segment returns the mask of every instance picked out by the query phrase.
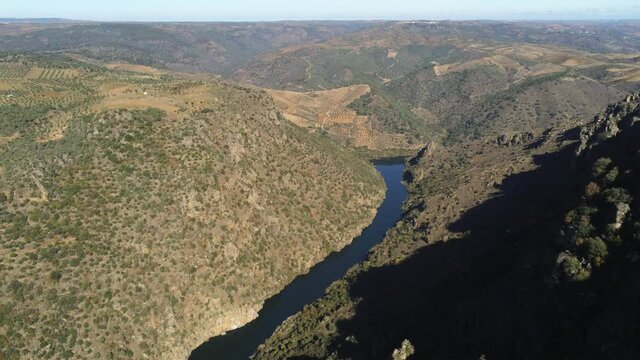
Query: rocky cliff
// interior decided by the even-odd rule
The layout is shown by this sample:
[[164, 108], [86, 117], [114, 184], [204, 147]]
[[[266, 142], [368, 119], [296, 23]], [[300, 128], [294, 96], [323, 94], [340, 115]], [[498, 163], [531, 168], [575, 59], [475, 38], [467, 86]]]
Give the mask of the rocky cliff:
[[[491, 141], [467, 144], [459, 154], [454, 149], [422, 151], [410, 163], [407, 177], [410, 193], [404, 218], [362, 264], [352, 269], [345, 278], [333, 284], [326, 296], [285, 322], [254, 356], [259, 359], [291, 358], [384, 359], [398, 352], [399, 343], [410, 341], [415, 359], [601, 359], [605, 358], [634, 359], [640, 356], [638, 319], [640, 255], [640, 100], [636, 94], [612, 105], [581, 128], [551, 128], [536, 138], [504, 147]], [[455, 167], [451, 160], [462, 163], [462, 170]]]

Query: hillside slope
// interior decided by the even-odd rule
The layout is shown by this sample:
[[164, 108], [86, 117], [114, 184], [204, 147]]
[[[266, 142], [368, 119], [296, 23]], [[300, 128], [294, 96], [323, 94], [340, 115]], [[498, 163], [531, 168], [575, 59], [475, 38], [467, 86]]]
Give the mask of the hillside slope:
[[211, 79], [114, 71], [56, 56], [10, 56], [0, 60], [0, 358], [139, 358], [170, 359], [183, 358], [209, 337], [239, 326], [255, 317], [263, 301], [332, 251], [343, 247], [371, 221], [384, 193], [384, 183], [371, 165], [320, 137], [315, 137], [283, 120], [269, 97], [263, 92]]
[[[640, 94], [610, 106], [584, 128], [552, 129], [541, 138], [508, 145], [499, 144], [466, 145], [467, 151], [456, 154], [429, 146], [411, 161], [406, 177], [411, 191], [404, 218], [362, 264], [352, 269], [344, 279], [333, 284], [326, 296], [285, 322], [257, 352], [255, 359], [311, 358], [388, 359], [395, 349], [402, 348], [418, 359], [568, 359], [636, 359], [640, 354], [638, 345], [640, 284], [638, 280], [640, 244], [638, 236], [640, 227]], [[452, 160], [464, 164], [461, 170]]]
[[[594, 112], [628, 92], [640, 89], [640, 23], [636, 21], [603, 23], [585, 22], [410, 21], [330, 22], [310, 21], [306, 22], [241, 23], [151, 23], [127, 24], [105, 23], [17, 24], [5, 34], [0, 27], [0, 51], [66, 52], [90, 61], [100, 61], [114, 68], [126, 63], [190, 72], [211, 72], [270, 90], [272, 94], [281, 90], [300, 92], [336, 91], [342, 88], [369, 86], [370, 92], [338, 110], [359, 119], [368, 118], [364, 125], [340, 126], [329, 133], [358, 147], [384, 151], [389, 148], [407, 152], [428, 141], [456, 142], [489, 134], [498, 135], [526, 129], [538, 136], [550, 126], [587, 118]], [[537, 120], [519, 124], [522, 112]], [[319, 108], [331, 108], [330, 101]]]
[[[456, 142], [470, 138], [476, 139], [488, 134], [527, 130], [539, 135], [550, 126], [587, 118], [610, 102], [639, 87], [638, 44], [638, 23], [621, 24], [559, 23], [440, 22], [419, 21], [415, 22], [385, 22], [323, 41], [288, 47], [257, 56], [234, 75], [236, 79], [263, 87], [296, 91], [317, 91], [366, 83], [371, 88], [370, 92], [348, 106], [359, 115], [367, 116], [384, 131], [417, 137], [423, 141]], [[607, 45], [598, 46], [594, 39], [608, 40]], [[521, 122], [523, 113], [536, 121]]]
[[382, 130], [380, 124], [365, 116], [360, 116], [347, 107], [361, 97], [369, 93], [370, 89], [367, 85], [354, 85], [354, 86], [321, 91], [301, 92], [274, 90], [266, 90], [286, 118], [299, 126], [307, 129], [312, 132], [320, 132], [325, 134], [345, 145], [380, 153], [389, 153], [396, 148], [412, 153], [422, 147], [420, 143], [415, 141], [413, 137], [406, 134], [390, 133]]
[[7, 31], [0, 26], [0, 51], [62, 51], [75, 53], [109, 62], [125, 62], [167, 68], [179, 71], [202, 72], [211, 72], [219, 74], [231, 74], [246, 63], [254, 56], [283, 47], [323, 40], [368, 26], [368, 22], [311, 22], [232, 23], [99, 23], [77, 24], [71, 23], [43, 25], [39, 24], [13, 25], [4, 37], [3, 30]]

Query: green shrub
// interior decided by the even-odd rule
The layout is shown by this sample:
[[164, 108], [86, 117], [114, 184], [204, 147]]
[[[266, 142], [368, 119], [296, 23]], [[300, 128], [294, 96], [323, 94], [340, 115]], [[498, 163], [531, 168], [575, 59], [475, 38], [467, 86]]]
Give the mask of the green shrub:
[[62, 272], [58, 270], [53, 270], [50, 274], [50, 278], [55, 281], [59, 281], [62, 277]]
[[614, 204], [623, 203], [628, 204], [631, 202], [632, 198], [628, 191], [622, 188], [611, 188], [604, 191], [604, 195], [607, 202]]
[[608, 255], [607, 246], [601, 238], [597, 237], [593, 237], [585, 240], [583, 245], [585, 252], [586, 257], [589, 262], [595, 267], [599, 267], [604, 264], [606, 256]]
[[603, 175], [609, 168], [612, 162], [613, 161], [609, 158], [600, 158], [595, 161], [592, 169], [592, 173], [594, 177], [599, 177]]
[[567, 280], [574, 281], [583, 281], [589, 278], [590, 272], [582, 264], [579, 259], [572, 255], [569, 255], [563, 259], [561, 266], [562, 273]]

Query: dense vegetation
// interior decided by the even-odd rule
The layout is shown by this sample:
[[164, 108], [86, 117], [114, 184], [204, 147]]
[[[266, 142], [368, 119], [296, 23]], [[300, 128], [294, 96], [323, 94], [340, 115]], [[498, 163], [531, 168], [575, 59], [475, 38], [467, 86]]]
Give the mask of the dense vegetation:
[[[262, 302], [327, 254], [345, 245], [371, 220], [383, 194], [383, 183], [372, 166], [349, 151], [341, 150], [325, 138], [312, 135], [282, 120], [266, 93], [211, 79], [191, 80], [163, 75], [151, 76], [82, 65], [69, 60], [6, 55], [0, 69], [27, 68], [26, 74], [3, 77], [0, 107], [0, 358], [182, 358], [207, 338], [253, 319]], [[74, 77], [28, 77], [40, 69], [63, 69]]]

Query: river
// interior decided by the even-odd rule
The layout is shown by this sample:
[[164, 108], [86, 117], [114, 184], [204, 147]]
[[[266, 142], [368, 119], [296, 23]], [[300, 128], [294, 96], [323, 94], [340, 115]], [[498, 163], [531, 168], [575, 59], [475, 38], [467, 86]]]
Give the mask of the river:
[[402, 183], [404, 167], [403, 163], [377, 163], [376, 168], [384, 178], [387, 189], [385, 198], [378, 211], [372, 223], [351, 243], [338, 252], [331, 253], [321, 262], [312, 267], [308, 273], [297, 277], [279, 293], [266, 300], [257, 318], [244, 326], [234, 330], [229, 331], [224, 335], [211, 338], [197, 348], [191, 353], [190, 360], [226, 360], [247, 359], [273, 332], [282, 322], [322, 296], [329, 285], [344, 276], [348, 269], [365, 259], [370, 249], [383, 240], [387, 230], [399, 220], [402, 212], [401, 207], [407, 195], [406, 189]]

